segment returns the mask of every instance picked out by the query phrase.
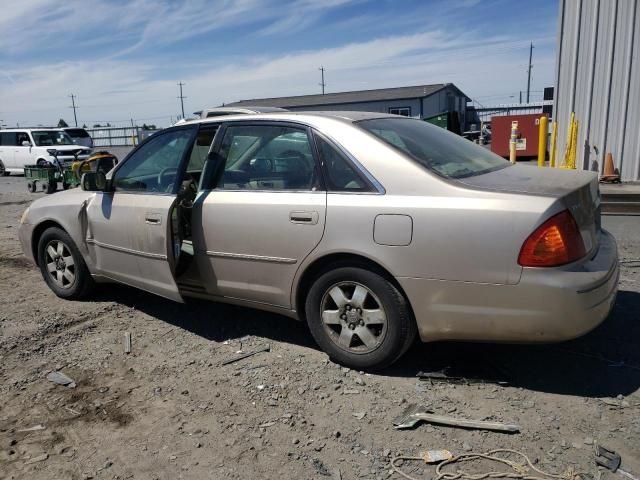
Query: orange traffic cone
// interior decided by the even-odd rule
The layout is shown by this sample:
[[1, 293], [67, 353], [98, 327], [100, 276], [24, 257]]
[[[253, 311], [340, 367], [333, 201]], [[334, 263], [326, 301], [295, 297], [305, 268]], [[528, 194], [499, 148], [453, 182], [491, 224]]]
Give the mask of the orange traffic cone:
[[620, 177], [619, 173], [616, 168], [615, 170], [612, 154], [609, 152], [606, 157], [604, 168], [604, 171], [600, 179], [601, 182], [607, 182], [616, 183], [620, 182]]

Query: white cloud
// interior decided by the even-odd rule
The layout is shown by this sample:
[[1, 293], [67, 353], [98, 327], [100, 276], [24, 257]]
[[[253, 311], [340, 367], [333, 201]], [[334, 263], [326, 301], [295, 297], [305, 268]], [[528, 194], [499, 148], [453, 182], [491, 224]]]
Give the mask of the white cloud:
[[[481, 47], [464, 50], [457, 54], [438, 46], [444, 45], [452, 46], [447, 36], [439, 32], [428, 32], [422, 34], [385, 38], [328, 49], [301, 52], [273, 58], [247, 58], [240, 62], [188, 75], [184, 71], [179, 74], [186, 83], [187, 106], [189, 111], [226, 102], [256, 97], [318, 93], [317, 65], [326, 65], [330, 91], [383, 87], [427, 83], [454, 82], [470, 96], [483, 92], [507, 92], [522, 75], [513, 65], [517, 55], [508, 50], [488, 61]], [[53, 123], [61, 116], [69, 117], [67, 95], [72, 92], [78, 95], [80, 121], [121, 120], [173, 115], [178, 110], [177, 87], [174, 81], [154, 79], [153, 68], [126, 61], [88, 62], [69, 62], [51, 66], [34, 67], [25, 72], [7, 73], [20, 78], [20, 82], [3, 87], [0, 97], [4, 118], [16, 118], [21, 121]], [[549, 81], [553, 66], [553, 58], [539, 58], [536, 71], [542, 77], [545, 71]]]
[[[188, 62], [174, 55], [175, 63], [169, 68], [161, 52], [163, 42], [226, 26], [268, 17], [276, 32], [298, 14], [273, 20], [268, 4], [258, 13], [247, 16], [247, 12], [256, 8], [255, 0], [229, 1], [231, 6], [223, 16], [202, 0], [178, 2], [165, 0], [135, 0], [134, 8], [147, 12], [145, 16], [124, 15], [114, 4], [93, 0], [52, 3], [41, 0], [23, 0], [19, 11], [12, 10], [12, 19], [23, 19], [38, 10], [41, 21], [47, 14], [53, 30], [75, 23], [84, 14], [87, 26], [93, 21], [87, 11], [93, 9], [117, 23], [121, 35], [127, 36], [131, 30], [140, 32], [131, 45], [153, 44], [153, 57], [132, 59], [118, 54], [108, 59], [89, 59], [76, 48], [69, 61], [34, 64], [28, 66], [0, 65], [0, 118], [6, 123], [53, 124], [61, 117], [71, 118], [69, 93], [78, 95], [78, 115], [80, 123], [99, 121], [125, 121], [130, 118], [143, 119], [160, 117], [155, 123], [166, 125], [179, 111], [177, 81], [185, 81], [186, 108], [187, 112], [242, 99], [320, 93], [318, 66], [325, 66], [329, 92], [420, 84], [453, 82], [471, 97], [479, 97], [512, 92], [527, 83], [523, 65], [527, 44], [510, 36], [488, 36], [485, 32], [433, 29], [425, 27], [421, 33], [387, 36], [326, 48], [302, 50], [291, 45], [287, 54], [231, 56], [213, 61]], [[533, 39], [539, 45], [548, 47], [536, 49], [534, 83], [539, 89], [553, 82], [553, 61], [549, 38]], [[322, 19], [325, 9], [351, 0], [331, 0], [325, 4], [310, 0], [298, 0], [298, 11], [307, 11], [312, 19]], [[31, 33], [16, 33], [14, 23], [3, 17], [0, 21], [0, 43], [9, 34], [2, 27], [13, 29], [18, 39], [36, 42]], [[85, 5], [77, 11], [67, 6]], [[42, 12], [44, 5], [49, 7], [48, 14]], [[96, 42], [106, 41], [103, 34]], [[197, 43], [192, 42], [189, 48], [197, 48]], [[171, 71], [172, 78], [167, 79], [167, 70]], [[14, 41], [16, 48], [25, 48]]]

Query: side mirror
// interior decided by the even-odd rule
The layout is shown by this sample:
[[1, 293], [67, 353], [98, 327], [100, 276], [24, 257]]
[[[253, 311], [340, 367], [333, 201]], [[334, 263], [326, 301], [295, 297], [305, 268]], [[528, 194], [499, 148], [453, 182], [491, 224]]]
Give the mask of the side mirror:
[[29, 147], [31, 146], [31, 143], [29, 141], [25, 140], [23, 141], [22, 142], [22, 146]]
[[96, 172], [87, 172], [82, 175], [80, 184], [82, 190], [87, 191], [106, 191], [107, 187], [107, 182], [105, 174], [101, 171]]

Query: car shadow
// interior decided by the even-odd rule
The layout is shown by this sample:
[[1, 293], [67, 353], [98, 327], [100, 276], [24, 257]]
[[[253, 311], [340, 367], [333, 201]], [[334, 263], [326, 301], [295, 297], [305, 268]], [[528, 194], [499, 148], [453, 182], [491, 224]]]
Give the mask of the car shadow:
[[185, 304], [177, 303], [137, 289], [115, 284], [101, 287], [93, 300], [102, 301], [113, 301], [133, 308], [169, 324], [183, 329], [211, 341], [219, 342], [241, 338], [250, 335], [275, 341], [294, 344], [319, 350], [307, 328], [306, 324], [282, 315], [222, 303], [193, 299], [187, 299]]
[[512, 386], [551, 393], [589, 397], [612, 397], [631, 394], [640, 388], [640, 306], [640, 293], [631, 291], [620, 291], [613, 310], [605, 322], [585, 336], [568, 342], [542, 345], [527, 345], [444, 342], [429, 344], [416, 344], [403, 358], [384, 373], [393, 376], [415, 376], [417, 372], [436, 372], [444, 370], [449, 376], [463, 377], [470, 383], [477, 382], [504, 383]]
[[[517, 387], [544, 392], [587, 397], [612, 397], [631, 394], [640, 388], [640, 348], [640, 292], [620, 291], [613, 311], [604, 323], [585, 336], [569, 342], [547, 345], [521, 345], [443, 342], [425, 344], [418, 342], [394, 365], [378, 374], [385, 376], [416, 377], [418, 372], [436, 372], [445, 369], [448, 375], [462, 377], [461, 383], [502, 383]], [[249, 335], [319, 350], [305, 324], [281, 315], [226, 304], [189, 299], [186, 304], [180, 304], [131, 288], [115, 285], [101, 289], [97, 300], [110, 300], [132, 307], [158, 319], [212, 341], [220, 342]]]

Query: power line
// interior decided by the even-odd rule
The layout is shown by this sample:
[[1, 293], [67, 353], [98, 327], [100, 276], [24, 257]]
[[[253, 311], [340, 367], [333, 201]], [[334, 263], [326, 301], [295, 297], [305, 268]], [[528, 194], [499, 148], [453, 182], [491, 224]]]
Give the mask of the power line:
[[76, 111], [77, 107], [75, 104], [75, 100], [76, 96], [74, 94], [70, 94], [69, 97], [70, 97], [72, 101], [72, 105], [73, 106], [69, 107], [73, 109], [75, 125], [77, 127], [78, 125]]
[[325, 68], [322, 65], [319, 69], [321, 72], [321, 83], [319, 84], [322, 88], [322, 95], [326, 94], [325, 93], [325, 87], [326, 85], [324, 77]]
[[176, 97], [180, 99], [181, 103], [182, 118], [185, 118], [184, 105], [184, 99], [187, 98], [183, 96], [183, 92], [182, 87], [187, 84], [185, 84], [181, 82], [178, 83], [180, 93], [179, 97]]
[[532, 62], [532, 58], [533, 44], [532, 42], [530, 43], [529, 56], [528, 72], [527, 87], [527, 91], [526, 100], [528, 104], [530, 101], [530, 92], [531, 78]]

